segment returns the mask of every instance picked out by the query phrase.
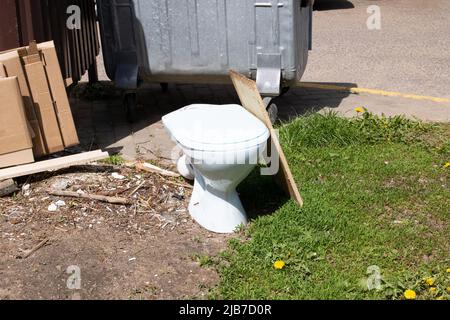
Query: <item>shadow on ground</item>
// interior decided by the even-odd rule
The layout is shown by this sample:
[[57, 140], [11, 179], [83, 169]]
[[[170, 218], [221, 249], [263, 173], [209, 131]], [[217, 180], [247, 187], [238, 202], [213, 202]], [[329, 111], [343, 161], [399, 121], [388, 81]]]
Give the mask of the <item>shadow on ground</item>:
[[347, 9], [351, 9], [355, 8], [354, 4], [351, 2], [347, 0], [316, 0], [314, 6], [314, 10], [322, 11], [331, 10]]
[[[159, 84], [145, 84], [138, 91], [137, 99], [138, 107], [138, 120], [134, 123], [129, 123], [126, 118], [126, 113], [120, 91], [115, 89], [109, 81], [91, 87], [87, 84], [80, 84], [71, 92], [71, 101], [74, 117], [82, 147], [87, 150], [98, 148], [116, 147], [121, 144], [136, 145], [136, 148], [141, 148], [140, 153], [153, 153], [158, 157], [165, 153], [170, 153], [166, 146], [169, 140], [160, 121], [164, 115], [184, 106], [195, 103], [218, 104], [240, 103], [232, 85], [200, 85], [170, 84], [168, 92], [163, 92]], [[308, 113], [320, 111], [324, 108], [336, 108], [340, 105], [342, 100], [350, 94], [349, 92], [315, 88], [296, 87], [291, 89], [286, 94], [274, 100], [278, 107], [280, 121], [286, 121]], [[353, 83], [320, 83], [323, 84], [356, 87]]]
[[254, 219], [260, 216], [268, 215], [272, 214], [286, 203], [289, 199], [274, 182], [272, 176], [262, 176], [260, 172], [260, 168], [256, 168], [238, 187], [238, 192], [243, 205], [247, 213], [249, 219]]
[[[325, 108], [333, 109], [339, 107], [343, 99], [352, 94], [348, 91], [344, 90], [333, 90], [316, 87], [299, 87], [291, 88], [291, 89], [286, 95], [276, 98], [275, 102], [278, 107], [278, 117], [280, 121], [284, 122], [300, 116], [314, 112], [318, 112]], [[328, 86], [349, 87], [353, 88], [358, 86], [352, 83], [309, 83], [309, 85], [315, 86], [315, 85], [319, 86], [323, 85]]]

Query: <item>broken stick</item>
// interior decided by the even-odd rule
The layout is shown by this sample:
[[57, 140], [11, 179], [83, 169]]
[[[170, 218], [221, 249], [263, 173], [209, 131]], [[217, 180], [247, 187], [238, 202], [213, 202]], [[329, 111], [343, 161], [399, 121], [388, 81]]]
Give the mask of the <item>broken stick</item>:
[[137, 163], [136, 166], [137, 169], [148, 172], [152, 173], [156, 173], [164, 176], [173, 177], [180, 177], [180, 174], [167, 170], [163, 169], [151, 164], [147, 163]]
[[35, 252], [41, 248], [45, 245], [46, 245], [49, 240], [49, 239], [45, 238], [47, 239], [42, 240], [41, 242], [31, 249], [29, 250], [24, 250], [24, 254], [25, 253], [22, 257], [21, 255], [17, 256], [18, 259], [25, 259], [32, 255]]
[[129, 200], [125, 198], [118, 197], [114, 197], [99, 195], [94, 195], [85, 193], [81, 193], [69, 191], [54, 190], [50, 190], [48, 194], [55, 196], [68, 197], [81, 198], [100, 201], [109, 203], [114, 204], [126, 205], [131, 204], [130, 200]]
[[181, 187], [189, 189], [193, 189], [193, 186], [186, 183], [179, 183], [167, 180], [165, 180], [164, 183], [169, 184], [175, 186]]
[[133, 196], [145, 183], [145, 181], [144, 181], [136, 187], [131, 193], [130, 191], [129, 197]]

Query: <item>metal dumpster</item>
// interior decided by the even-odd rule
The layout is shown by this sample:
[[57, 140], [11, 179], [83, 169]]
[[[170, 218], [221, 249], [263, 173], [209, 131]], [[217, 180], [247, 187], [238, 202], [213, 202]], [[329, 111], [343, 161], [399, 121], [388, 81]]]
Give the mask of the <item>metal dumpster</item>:
[[258, 87], [265, 97], [279, 96], [283, 89], [299, 81], [305, 71], [311, 39], [312, 0], [170, 0], [97, 0], [97, 5], [105, 66], [109, 78], [114, 81], [118, 87], [130, 90], [136, 89], [140, 80], [164, 83], [172, 82], [195, 83], [229, 83], [228, 70], [233, 69], [257, 81]]

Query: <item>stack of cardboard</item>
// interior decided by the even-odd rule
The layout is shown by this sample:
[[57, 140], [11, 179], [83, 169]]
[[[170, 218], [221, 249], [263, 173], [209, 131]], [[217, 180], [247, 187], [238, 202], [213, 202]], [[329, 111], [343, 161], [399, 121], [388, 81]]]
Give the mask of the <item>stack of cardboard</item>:
[[4, 167], [13, 165], [34, 162], [32, 147], [32, 143], [30, 135], [31, 130], [29, 129], [24, 110], [22, 99], [17, 81], [17, 77], [12, 77], [6, 78], [0, 78], [0, 166]]
[[69, 102], [53, 42], [42, 43], [38, 45], [34, 42], [29, 46], [6, 52], [0, 53], [0, 168], [15, 165], [33, 162], [35, 158], [61, 151], [65, 148], [79, 144], [78, 138], [71, 112]]

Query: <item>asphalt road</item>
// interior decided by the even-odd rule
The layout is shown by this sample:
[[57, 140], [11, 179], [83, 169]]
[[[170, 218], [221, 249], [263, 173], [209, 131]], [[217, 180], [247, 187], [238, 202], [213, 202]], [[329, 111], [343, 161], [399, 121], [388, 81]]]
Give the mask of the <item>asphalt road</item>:
[[[314, 11], [313, 49], [303, 81], [329, 82], [354, 85], [361, 87], [403, 92], [450, 98], [450, 0], [319, 0], [318, 10]], [[381, 10], [381, 30], [369, 30], [366, 24], [369, 14], [366, 9], [371, 5], [378, 5]]]

